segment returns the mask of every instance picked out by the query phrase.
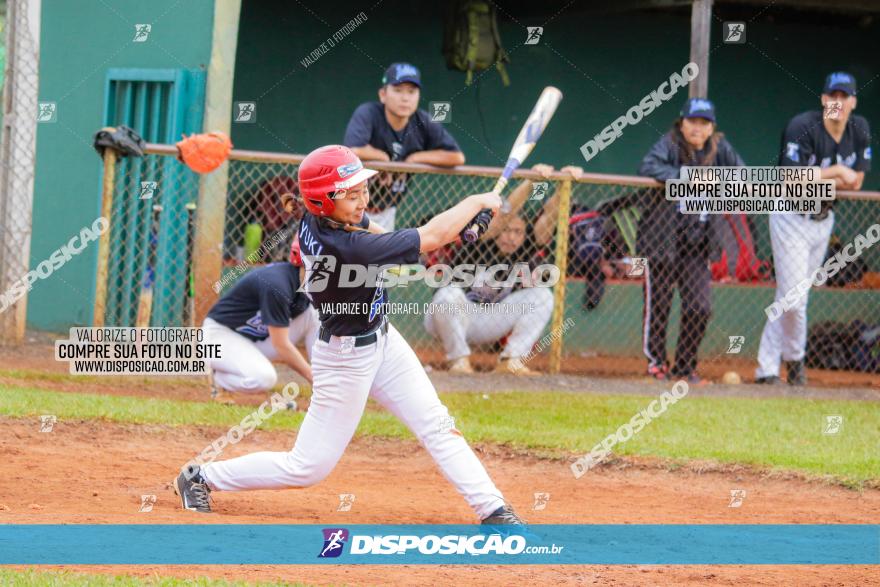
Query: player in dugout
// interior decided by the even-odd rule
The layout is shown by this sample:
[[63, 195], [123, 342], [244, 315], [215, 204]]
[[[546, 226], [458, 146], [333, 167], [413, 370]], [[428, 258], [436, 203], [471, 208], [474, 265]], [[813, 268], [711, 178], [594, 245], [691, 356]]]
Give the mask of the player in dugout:
[[[709, 383], [697, 374], [698, 350], [711, 317], [712, 305], [710, 261], [720, 259], [720, 244], [718, 230], [719, 215], [682, 213], [675, 202], [665, 201], [664, 189], [650, 190], [656, 199], [648, 205], [643, 205], [636, 246], [639, 255], [648, 259], [644, 282], [643, 351], [648, 360], [648, 375], [659, 380], [684, 379], [691, 385]], [[672, 129], [653, 146], [642, 161], [638, 173], [661, 182], [679, 178], [681, 166], [745, 166], [743, 160], [717, 128], [715, 106], [706, 98], [691, 98], [686, 101]], [[667, 362], [666, 335], [673, 295], [677, 286], [681, 300], [681, 319], [674, 364], [670, 367]]]
[[[495, 287], [476, 281], [469, 289], [454, 285], [442, 287], [433, 295], [432, 303], [437, 311], [427, 313], [424, 319], [425, 330], [442, 341], [450, 373], [466, 374], [475, 372], [470, 362], [471, 344], [483, 345], [505, 340], [494, 371], [518, 375], [532, 375], [538, 373], [525, 365], [523, 359], [531, 350], [550, 320], [553, 308], [553, 296], [551, 288], [538, 286], [526, 287], [520, 282], [506, 287]], [[487, 231], [476, 244], [460, 248], [454, 258], [454, 265], [470, 264], [488, 267], [499, 264], [507, 264], [506, 273], [494, 276], [495, 281], [502, 283], [508, 280], [517, 263], [527, 263], [533, 272], [539, 261], [538, 253], [552, 242], [557, 222], [559, 197], [557, 193], [547, 200], [534, 223], [527, 222], [519, 213], [537, 185], [526, 178], [513, 191], [508, 200], [510, 207], [508, 212], [500, 214], [491, 221]], [[546, 178], [554, 171], [551, 165], [537, 164], [531, 168]], [[559, 170], [578, 179], [583, 172], [580, 167], [568, 166]], [[441, 308], [455, 308], [461, 311], [446, 311]]]
[[[755, 376], [758, 384], [779, 384], [781, 362], [785, 362], [786, 383], [796, 386], [806, 385], [807, 379], [804, 361], [807, 341], [807, 307], [812, 273], [823, 264], [834, 224], [833, 201], [824, 203], [818, 214], [774, 214], [768, 219], [777, 285], [774, 302], [781, 303], [802, 282], [809, 288], [795, 298], [795, 303], [773, 319], [769, 316], [762, 333]], [[834, 72], [827, 76], [821, 96], [822, 110], [814, 109], [794, 116], [788, 123], [783, 134], [779, 160], [779, 166], [820, 166], [822, 180], [834, 180], [837, 190], [860, 190], [871, 161], [871, 139], [869, 122], [853, 112], [857, 105], [855, 77], [845, 72]]]
[[[346, 129], [343, 144], [349, 147], [362, 161], [398, 161], [448, 167], [465, 164], [465, 157], [456, 141], [443, 125], [435, 122], [427, 112], [418, 109], [422, 82], [419, 70], [409, 63], [394, 63], [386, 71], [378, 92], [379, 102], [362, 103], [353, 113]], [[368, 211], [373, 221], [390, 231], [394, 231], [397, 207], [407, 192], [407, 174], [382, 172], [371, 187], [375, 192]]]

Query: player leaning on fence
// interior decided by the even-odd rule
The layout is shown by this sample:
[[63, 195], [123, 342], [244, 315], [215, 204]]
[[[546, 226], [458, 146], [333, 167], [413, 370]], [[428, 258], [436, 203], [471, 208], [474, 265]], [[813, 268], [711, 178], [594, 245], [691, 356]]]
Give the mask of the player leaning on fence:
[[[823, 262], [834, 224], [833, 201], [825, 204], [819, 214], [776, 214], [769, 216], [769, 224], [777, 287], [774, 301], [785, 305], [782, 315], [768, 316], [760, 342], [756, 383], [778, 384], [781, 362], [785, 360], [787, 381], [791, 385], [806, 385], [806, 375], [804, 362], [807, 333], [807, 301], [813, 273]], [[802, 113], [792, 118], [784, 130], [779, 166], [818, 166], [822, 168], [822, 179], [833, 179], [838, 190], [861, 190], [865, 172], [870, 169], [871, 150], [869, 125], [865, 118], [852, 114], [856, 106], [856, 82], [851, 74], [836, 71], [827, 77], [821, 97], [823, 108]], [[801, 282], [807, 287], [801, 293], [796, 293]], [[793, 291], [795, 297], [794, 304], [787, 304]]]
[[[418, 69], [409, 63], [395, 63], [388, 68], [382, 80], [382, 86], [378, 91], [380, 101], [361, 104], [354, 112], [346, 128], [343, 144], [349, 147], [361, 160], [400, 161], [448, 167], [464, 164], [465, 158], [455, 140], [442, 124], [432, 121], [431, 115], [418, 108], [422, 81]], [[394, 230], [397, 206], [407, 192], [407, 174], [381, 172], [371, 187], [375, 193], [368, 212], [374, 221], [388, 230]]]
[[[535, 373], [523, 364], [521, 358], [529, 353], [549, 322], [553, 308], [553, 291], [546, 287], [526, 287], [519, 283], [506, 287], [496, 287], [476, 281], [469, 289], [451, 285], [439, 289], [432, 300], [438, 311], [426, 314], [424, 324], [427, 331], [442, 341], [450, 373], [474, 373], [469, 358], [471, 353], [470, 344], [490, 344], [506, 338], [496, 368], [497, 372], [529, 375]], [[526, 263], [533, 272], [539, 262], [538, 252], [550, 244], [556, 227], [558, 214], [558, 194], [547, 200], [534, 223], [527, 222], [519, 213], [535, 185], [529, 180], [523, 180], [509, 196], [510, 209], [492, 220], [485, 235], [475, 245], [462, 247], [454, 257], [454, 265], [481, 265], [489, 268], [503, 263], [509, 268], [494, 274], [494, 280], [500, 284], [508, 280], [518, 264]], [[538, 164], [531, 168], [546, 178], [554, 170], [550, 165]], [[578, 178], [582, 172], [580, 168], [571, 166], [560, 170]], [[458, 308], [462, 311], [441, 311], [443, 307]]]
[[[648, 360], [648, 374], [658, 379], [685, 378], [692, 385], [702, 383], [696, 372], [698, 349], [706, 330], [712, 311], [709, 261], [721, 258], [717, 224], [721, 217], [716, 215], [686, 215], [681, 212], [678, 203], [666, 201], [663, 189], [651, 191], [655, 199], [643, 208], [638, 234], [637, 249], [640, 255], [648, 258], [644, 284], [643, 350]], [[714, 104], [703, 98], [692, 98], [686, 102], [672, 129], [655, 144], [644, 158], [639, 169], [639, 175], [651, 177], [661, 182], [679, 177], [681, 166], [741, 166], [745, 163], [731, 145], [717, 129]], [[666, 333], [674, 290], [677, 286], [681, 300], [681, 319], [674, 364], [670, 368], [666, 356]]]

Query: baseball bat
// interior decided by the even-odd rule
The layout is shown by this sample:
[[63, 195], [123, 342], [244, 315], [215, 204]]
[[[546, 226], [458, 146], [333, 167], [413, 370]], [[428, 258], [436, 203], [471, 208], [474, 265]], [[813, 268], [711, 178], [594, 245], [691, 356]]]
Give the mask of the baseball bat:
[[155, 266], [158, 246], [160, 217], [162, 212], [162, 207], [159, 203], [151, 206], [151, 219], [147, 244], [149, 248], [140, 295], [139, 296], [137, 314], [135, 323], [136, 327], [150, 327], [153, 294], [153, 289], [156, 281]]
[[[545, 87], [515, 140], [502, 173], [491, 192], [501, 194], [513, 173], [524, 162], [535, 146], [553, 115], [563, 96], [559, 89], [552, 86]], [[483, 210], [475, 218], [472, 224], [463, 232], [462, 237], [464, 241], [470, 243], [476, 241], [485, 231], [492, 216], [487, 210]]]
[[195, 298], [194, 257], [195, 217], [197, 209], [197, 205], [195, 202], [186, 204], [187, 218], [187, 231], [186, 260], [188, 271], [186, 293], [186, 304], [184, 310], [184, 325], [190, 327], [195, 327]]

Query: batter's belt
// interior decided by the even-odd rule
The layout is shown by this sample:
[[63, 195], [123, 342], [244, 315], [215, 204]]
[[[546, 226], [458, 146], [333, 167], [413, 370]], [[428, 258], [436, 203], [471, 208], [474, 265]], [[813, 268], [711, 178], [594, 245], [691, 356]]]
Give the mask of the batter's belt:
[[[360, 347], [367, 346], [375, 343], [378, 339], [378, 333], [380, 330], [383, 334], [387, 334], [388, 330], [388, 321], [386, 318], [380, 326], [376, 328], [373, 332], [361, 335], [354, 336], [355, 340], [354, 347]], [[320, 327], [318, 338], [325, 343], [329, 343], [331, 339], [332, 335], [328, 329]]]

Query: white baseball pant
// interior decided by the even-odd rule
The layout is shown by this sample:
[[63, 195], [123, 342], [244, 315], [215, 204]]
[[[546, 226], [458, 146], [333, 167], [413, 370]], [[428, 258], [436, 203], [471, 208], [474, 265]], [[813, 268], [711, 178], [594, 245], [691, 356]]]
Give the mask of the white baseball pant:
[[[776, 279], [775, 301], [779, 302], [800, 283], [807, 279], [812, 284], [814, 271], [823, 264], [834, 223], [834, 215], [831, 211], [828, 217], [820, 221], [815, 221], [798, 214], [774, 214], [769, 216], [769, 224]], [[807, 309], [809, 292], [806, 291], [789, 310], [785, 310], [777, 320], [768, 319], [763, 330], [758, 353], [758, 366], [755, 377], [779, 376], [781, 361], [799, 361], [804, 359], [807, 336]]]
[[[211, 360], [210, 364], [215, 384], [225, 390], [233, 392], [256, 393], [271, 389], [277, 381], [277, 373], [271, 362], [279, 358], [269, 338], [255, 342], [208, 317], [203, 324], [206, 342], [210, 344], [220, 344], [220, 358]], [[317, 311], [310, 306], [305, 311], [289, 322], [289, 338], [294, 345], [303, 341], [309, 355], [317, 335], [320, 324]]]
[[[487, 308], [478, 308], [478, 303], [467, 300], [464, 289], [460, 287], [448, 286], [438, 290], [431, 302], [435, 304], [451, 304], [461, 312], [445, 312], [438, 308], [436, 313], [427, 313], [424, 319], [424, 326], [428, 333], [441, 339], [448, 361], [472, 354], [469, 344], [485, 344], [497, 341], [509, 333], [506, 345], [500, 355], [504, 358], [522, 357], [529, 353], [551, 319], [554, 301], [552, 292], [549, 288], [541, 287], [524, 288], [510, 294], [498, 303], [497, 311], [491, 311]], [[504, 313], [504, 308], [522, 307], [523, 303], [528, 308], [532, 303], [534, 311]]]
[[313, 391], [310, 406], [290, 452], [259, 452], [228, 460], [203, 465], [201, 471], [210, 488], [218, 490], [278, 489], [311, 486], [323, 480], [334, 468], [354, 434], [369, 396], [373, 398], [406, 424], [432, 456], [444, 475], [464, 497], [481, 520], [505, 504], [504, 499], [489, 477], [485, 469], [460, 433], [449, 425], [449, 414], [412, 349], [392, 325], [386, 334], [380, 334], [377, 343], [361, 347], [346, 346], [342, 339], [351, 337], [332, 337], [329, 343], [317, 339], [312, 351]]

